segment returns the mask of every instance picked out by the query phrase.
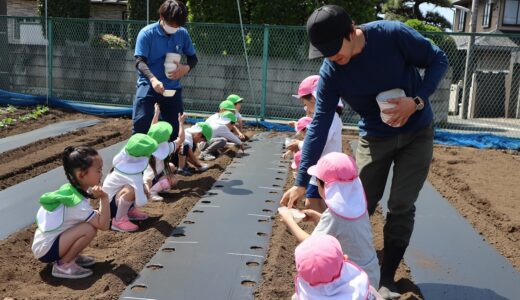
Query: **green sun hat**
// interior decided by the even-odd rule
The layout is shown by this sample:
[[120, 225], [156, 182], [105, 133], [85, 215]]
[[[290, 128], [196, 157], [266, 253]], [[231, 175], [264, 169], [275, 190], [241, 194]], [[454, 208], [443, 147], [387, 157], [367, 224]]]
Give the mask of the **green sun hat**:
[[219, 115], [219, 120], [220, 118], [221, 123], [226, 124], [227, 124], [230, 122], [236, 123], [237, 122], [237, 118], [233, 112], [229, 111], [225, 111]]
[[244, 99], [238, 95], [234, 94], [232, 94], [228, 96], [226, 100], [232, 102], [234, 104], [236, 104], [243, 101]]
[[151, 125], [151, 126], [147, 134], [147, 135], [151, 137], [159, 144], [168, 141], [173, 131], [173, 129], [172, 125], [167, 122], [161, 121]]
[[126, 152], [130, 155], [134, 157], [150, 157], [157, 148], [158, 144], [154, 139], [147, 135], [140, 133], [136, 133], [129, 139], [125, 147]]
[[44, 194], [40, 197], [39, 201], [42, 207], [47, 211], [53, 211], [62, 204], [67, 207], [73, 207], [80, 203], [85, 197], [78, 192], [70, 183], [68, 183], [61, 186], [57, 191], [49, 192]]
[[232, 102], [228, 100], [225, 100], [220, 103], [219, 107], [221, 110], [234, 111], [236, 110], [233, 102]]

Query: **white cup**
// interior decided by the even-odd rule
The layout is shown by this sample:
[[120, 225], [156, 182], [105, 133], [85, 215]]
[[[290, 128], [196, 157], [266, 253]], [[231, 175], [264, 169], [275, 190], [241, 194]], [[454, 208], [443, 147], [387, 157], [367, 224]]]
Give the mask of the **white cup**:
[[[395, 104], [389, 103], [388, 104], [388, 100], [401, 97], [406, 97], [404, 90], [397, 88], [396, 88], [379, 93], [376, 97], [377, 103], [379, 106], [381, 112], [380, 115], [383, 122], [387, 124], [392, 115], [383, 113], [382, 111], [391, 108], [395, 107]], [[394, 127], [399, 127], [402, 125], [400, 124], [396, 126]]]
[[289, 211], [292, 215], [293, 218], [296, 223], [298, 223], [304, 219], [305, 218], [305, 214], [299, 210], [298, 209], [290, 208], [290, 209], [284, 206], [278, 208], [278, 212], [280, 213], [284, 211]]
[[287, 137], [286, 137], [284, 141], [284, 145], [286, 149], [294, 140], [293, 138]]
[[177, 66], [181, 59], [181, 55], [177, 53], [167, 53], [165, 59], [164, 65], [165, 71], [166, 76], [169, 78], [169, 74], [168, 73], [176, 70]]

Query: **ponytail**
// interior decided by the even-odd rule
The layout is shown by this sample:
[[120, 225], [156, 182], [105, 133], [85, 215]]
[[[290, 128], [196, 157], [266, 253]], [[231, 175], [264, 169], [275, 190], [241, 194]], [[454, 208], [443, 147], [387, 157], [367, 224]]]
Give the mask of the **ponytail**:
[[70, 184], [82, 195], [87, 198], [94, 198], [93, 195], [82, 189], [80, 184], [78, 180], [75, 175], [75, 171], [78, 169], [82, 171], [86, 170], [93, 165], [94, 157], [99, 155], [95, 149], [89, 147], [79, 146], [80, 147], [67, 146], [64, 150], [62, 156], [62, 161], [66, 176]]

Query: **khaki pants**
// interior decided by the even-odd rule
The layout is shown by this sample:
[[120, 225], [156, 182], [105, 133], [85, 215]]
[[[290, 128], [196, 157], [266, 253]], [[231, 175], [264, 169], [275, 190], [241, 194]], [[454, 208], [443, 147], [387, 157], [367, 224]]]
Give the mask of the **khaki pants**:
[[407, 247], [413, 230], [415, 213], [415, 203], [427, 177], [433, 153], [433, 126], [431, 125], [420, 130], [391, 137], [360, 137], [356, 153], [356, 160], [367, 199], [370, 216], [374, 213], [378, 202], [382, 199], [390, 168], [393, 162], [393, 175], [388, 203], [388, 212], [384, 229], [384, 238], [386, 243], [400, 247]]

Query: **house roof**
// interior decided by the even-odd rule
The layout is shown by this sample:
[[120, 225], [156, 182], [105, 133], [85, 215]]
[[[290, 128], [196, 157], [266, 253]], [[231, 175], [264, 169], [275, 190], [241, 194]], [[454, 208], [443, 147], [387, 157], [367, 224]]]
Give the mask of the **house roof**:
[[[508, 50], [519, 49], [518, 45], [505, 35], [502, 37], [494, 35], [488, 36], [484, 33], [483, 34], [475, 37], [474, 44], [475, 49], [488, 50]], [[456, 44], [458, 50], [466, 50], [468, 46], [469, 40], [469, 36], [463, 35], [454, 35], [453, 38]], [[503, 33], [497, 30], [489, 33], [497, 34], [501, 34]]]
[[452, 1], [452, 5], [459, 5], [472, 3], [472, 0], [455, 0], [457, 1]]

